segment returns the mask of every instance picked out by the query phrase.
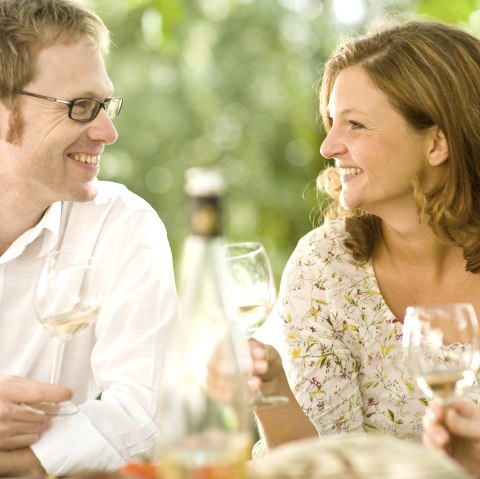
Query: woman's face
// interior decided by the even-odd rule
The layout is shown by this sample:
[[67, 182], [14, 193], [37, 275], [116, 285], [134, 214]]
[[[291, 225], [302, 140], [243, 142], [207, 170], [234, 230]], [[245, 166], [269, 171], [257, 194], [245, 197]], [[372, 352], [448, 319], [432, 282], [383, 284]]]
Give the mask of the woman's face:
[[357, 208], [384, 217], [400, 209], [413, 208], [412, 179], [428, 166], [428, 156], [433, 144], [433, 129], [428, 129], [421, 132], [415, 131], [391, 105], [386, 95], [375, 86], [361, 67], [350, 67], [340, 72], [336, 80], [329, 100], [328, 109], [332, 122], [332, 127], [320, 148], [322, 156], [335, 159], [335, 165], [339, 170], [342, 189], [340, 199], [341, 204], [348, 209]]

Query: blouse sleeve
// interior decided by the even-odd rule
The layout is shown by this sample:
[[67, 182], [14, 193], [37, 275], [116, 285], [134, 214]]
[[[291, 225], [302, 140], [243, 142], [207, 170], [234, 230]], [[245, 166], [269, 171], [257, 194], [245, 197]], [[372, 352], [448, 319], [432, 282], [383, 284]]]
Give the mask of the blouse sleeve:
[[312, 422], [319, 435], [346, 432], [361, 431], [363, 419], [361, 395], [358, 378], [358, 368], [352, 353], [343, 341], [345, 326], [329, 306], [333, 296], [338, 292], [338, 281], [334, 265], [337, 260], [334, 243], [325, 237], [317, 237], [320, 231], [316, 230], [301, 240], [286, 266], [282, 279], [277, 307], [278, 313], [283, 322], [284, 338], [284, 361], [291, 388], [298, 401]]

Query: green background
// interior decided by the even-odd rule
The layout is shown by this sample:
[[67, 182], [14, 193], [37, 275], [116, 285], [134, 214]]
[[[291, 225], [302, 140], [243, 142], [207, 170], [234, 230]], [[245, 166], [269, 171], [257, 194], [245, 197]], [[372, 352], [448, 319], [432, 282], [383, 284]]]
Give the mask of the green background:
[[[321, 220], [314, 180], [325, 163], [318, 152], [324, 133], [317, 118], [316, 86], [324, 59], [343, 36], [358, 33], [372, 21], [393, 11], [428, 16], [454, 23], [460, 23], [475, 31], [479, 31], [480, 6], [478, 1], [468, 0], [391, 1], [365, 0], [82, 0], [83, 4], [95, 8], [111, 31], [114, 44], [107, 60], [110, 75], [115, 85], [115, 93], [125, 97], [124, 109], [116, 122], [120, 137], [117, 143], [107, 148], [102, 158], [101, 178], [121, 182], [152, 204], [166, 224], [176, 266], [181, 257], [186, 228], [184, 192], [184, 171], [191, 166], [215, 166], [224, 169], [229, 187], [226, 205], [226, 235], [231, 240], [254, 240], [263, 242], [270, 253], [277, 281], [289, 256], [300, 238]], [[358, 11], [357, 19], [342, 18]]]

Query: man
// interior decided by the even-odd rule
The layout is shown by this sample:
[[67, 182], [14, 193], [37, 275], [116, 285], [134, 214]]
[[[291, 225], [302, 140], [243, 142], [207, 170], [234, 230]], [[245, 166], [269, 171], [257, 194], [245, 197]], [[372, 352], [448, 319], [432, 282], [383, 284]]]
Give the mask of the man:
[[[161, 380], [161, 361], [169, 327], [176, 314], [176, 299], [171, 254], [163, 224], [148, 204], [121, 185], [97, 180], [103, 149], [118, 138], [112, 120], [120, 113], [122, 98], [111, 98], [113, 87], [105, 69], [104, 56], [108, 48], [109, 34], [103, 23], [95, 14], [68, 0], [0, 0], [0, 259], [0, 476], [45, 473], [61, 475], [96, 469], [113, 470], [121, 466], [128, 457], [152, 452], [157, 431], [154, 421], [157, 391]], [[47, 384], [55, 346], [54, 341], [38, 322], [33, 307], [35, 278], [43, 257], [52, 250], [78, 251], [97, 256], [104, 262], [103, 303], [96, 323], [66, 345], [58, 386]], [[22, 405], [70, 399], [80, 407], [77, 415], [52, 417], [36, 413]]]

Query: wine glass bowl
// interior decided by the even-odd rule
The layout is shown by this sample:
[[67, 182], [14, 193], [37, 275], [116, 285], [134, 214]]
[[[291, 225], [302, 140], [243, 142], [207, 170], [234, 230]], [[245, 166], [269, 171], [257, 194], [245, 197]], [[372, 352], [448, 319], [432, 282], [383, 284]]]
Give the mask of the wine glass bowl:
[[467, 303], [452, 303], [448, 304], [425, 306], [409, 306], [406, 311], [404, 326], [403, 344], [405, 348], [407, 366], [409, 370], [416, 379], [417, 383], [428, 398], [447, 405], [456, 394], [460, 394], [465, 388], [471, 386], [475, 378], [475, 374], [480, 364], [479, 347], [479, 327], [473, 306]]
[[[53, 384], [58, 383], [65, 343], [86, 330], [96, 319], [100, 310], [100, 263], [96, 258], [82, 254], [54, 251], [45, 257], [38, 275], [35, 292], [34, 305], [37, 318], [56, 343], [56, 348], [49, 380]], [[25, 408], [40, 414], [57, 415], [67, 415], [77, 413], [78, 407], [71, 403], [53, 404], [48, 402], [38, 404], [24, 404]]]
[[[246, 339], [250, 339], [261, 325], [265, 322], [274, 306], [276, 298], [275, 282], [268, 255], [263, 245], [257, 242], [239, 242], [225, 245], [224, 254], [224, 290], [226, 309], [237, 331]], [[256, 409], [284, 404], [289, 400], [284, 396], [264, 396], [259, 390], [251, 400], [251, 407]]]
[[63, 343], [68, 341], [85, 330], [95, 321], [100, 309], [99, 286], [97, 276], [99, 264], [95, 258], [71, 253], [55, 252], [46, 256], [38, 277], [34, 301], [35, 311], [40, 322], [46, 331], [57, 341]]
[[233, 243], [225, 245], [226, 281], [226, 296], [229, 310], [234, 324], [238, 331], [246, 338], [252, 337], [256, 330], [265, 322], [275, 303], [276, 293], [273, 275], [268, 257], [265, 249], [261, 244], [253, 242]]

